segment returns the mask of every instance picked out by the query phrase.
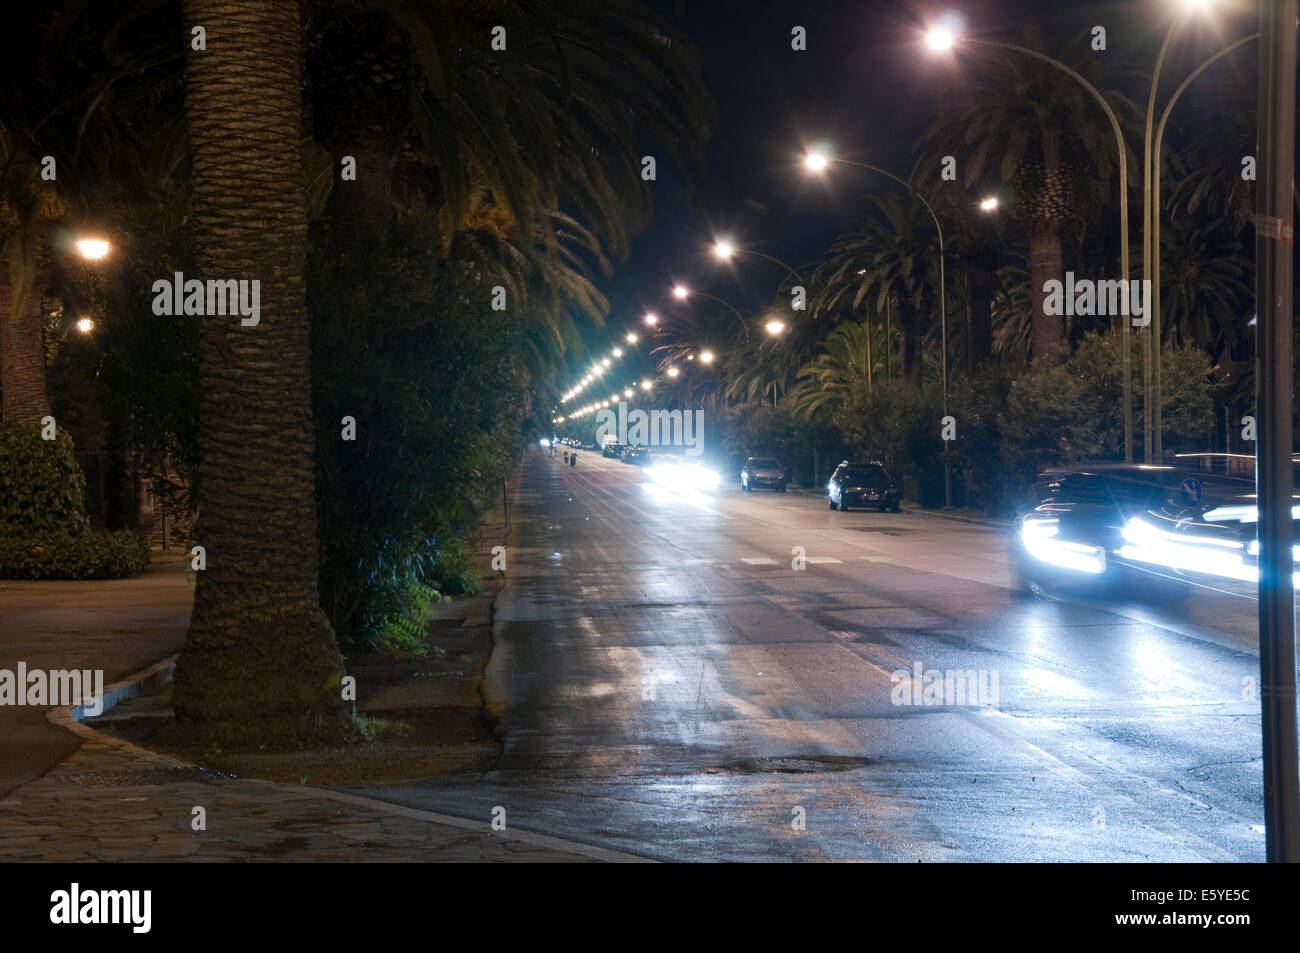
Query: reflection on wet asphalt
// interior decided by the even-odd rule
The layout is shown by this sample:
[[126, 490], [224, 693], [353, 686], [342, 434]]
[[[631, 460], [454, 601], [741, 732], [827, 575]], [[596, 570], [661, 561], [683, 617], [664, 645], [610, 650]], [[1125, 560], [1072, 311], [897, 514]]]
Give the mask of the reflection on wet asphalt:
[[503, 727], [503, 755], [488, 775], [421, 780], [364, 791], [387, 800], [489, 821], [493, 806], [505, 806], [508, 824], [658, 858], [682, 860], [1077, 861], [1263, 860], [1259, 711], [1250, 689], [1258, 675], [1252, 601], [1200, 591], [1176, 607], [1127, 602], [1035, 600], [1011, 590], [1000, 530], [926, 515], [831, 512], [821, 500], [795, 494], [743, 494], [731, 483], [707, 497], [648, 492], [640, 469], [584, 452], [574, 469], [536, 453], [526, 460], [505, 588], [497, 603], [494, 653], [486, 691]]

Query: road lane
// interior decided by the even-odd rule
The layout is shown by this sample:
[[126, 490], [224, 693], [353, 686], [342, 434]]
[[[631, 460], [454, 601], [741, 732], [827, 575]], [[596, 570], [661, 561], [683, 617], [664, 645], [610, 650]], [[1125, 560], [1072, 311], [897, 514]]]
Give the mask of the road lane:
[[[743, 494], [731, 487], [686, 500], [649, 492], [641, 470], [585, 452], [574, 469], [537, 454], [527, 460], [506, 587], [497, 604], [496, 646], [487, 686], [503, 727], [504, 754], [489, 775], [394, 785], [368, 793], [483, 818], [502, 805], [510, 823], [668, 859], [1067, 860], [1261, 860], [1258, 704], [1244, 697], [1243, 681], [1258, 671], [1245, 634], [1254, 605], [1217, 596], [1210, 610], [1228, 624], [1205, 632], [1202, 593], [1172, 613], [1164, 607], [1027, 599], [1012, 589], [999, 530], [925, 515], [832, 512], [819, 500], [794, 494]], [[893, 673], [916, 666], [997, 675], [997, 710], [899, 703]], [[810, 557], [804, 570], [791, 568], [794, 546]]]

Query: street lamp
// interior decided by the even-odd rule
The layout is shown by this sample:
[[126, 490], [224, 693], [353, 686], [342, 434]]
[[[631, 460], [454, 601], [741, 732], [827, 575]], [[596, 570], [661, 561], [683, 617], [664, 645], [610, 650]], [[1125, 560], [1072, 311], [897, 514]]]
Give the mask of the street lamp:
[[651, 312], [647, 312], [644, 316], [644, 322], [647, 326], [654, 327], [658, 322], [658, 316]]
[[704, 350], [700, 355], [701, 362], [705, 364], [710, 364], [713, 362], [715, 355], [711, 350]]
[[751, 249], [739, 249], [730, 241], [726, 239], [720, 239], [714, 243], [712, 250], [716, 258], [726, 261], [738, 254], [744, 254], [762, 258], [778, 265], [783, 268], [794, 278], [796, 283], [802, 282], [802, 278], [796, 270], [784, 261], [772, 255]]
[[75, 241], [76, 248], [83, 258], [90, 260], [100, 260], [107, 256], [110, 249], [110, 243], [106, 240], [99, 238], [83, 238]]
[[635, 344], [639, 340], [638, 335], [632, 332], [627, 332], [626, 339], [629, 344]]
[[648, 380], [641, 380], [641, 386], [643, 390], [648, 391], [652, 389], [653, 385], [652, 381]]
[[775, 336], [781, 334], [785, 329], [785, 323], [776, 319], [772, 319], [765, 324], [765, 329], [769, 335]]
[[679, 374], [679, 370], [675, 367], [670, 367], [665, 371], [669, 377], [676, 378]]
[[683, 301], [692, 296], [697, 296], [707, 298], [724, 306], [735, 316], [741, 327], [747, 341], [749, 337], [748, 326], [738, 309], [720, 297], [704, 292], [692, 290], [682, 285], [676, 285], [672, 292], [673, 296]]
[[91, 332], [95, 326], [95, 322], [90, 317], [81, 317], [76, 323], [76, 327], [78, 331], [84, 334]]
[[991, 196], [984, 199], [979, 202], [979, 208], [985, 212], [991, 212], [996, 211], [999, 207], [999, 200], [997, 196]]
[[[943, 415], [948, 416], [948, 369], [946, 327], [946, 285], [944, 239], [941, 224], [933, 208], [923, 195], [906, 181], [884, 169], [865, 163], [833, 157], [825, 150], [812, 150], [805, 157], [805, 167], [813, 171], [825, 170], [833, 162], [882, 174], [901, 185], [923, 204], [937, 230], [940, 272], [939, 279], [941, 330], [941, 380]], [[950, 463], [945, 460], [945, 508], [951, 508], [951, 490]]]
[[[1121, 278], [1127, 282], [1129, 276], [1128, 205], [1127, 178], [1127, 152], [1123, 133], [1117, 117], [1112, 108], [1096, 87], [1071, 67], [1045, 54], [1027, 47], [1001, 41], [960, 37], [957, 31], [947, 26], [937, 26], [926, 34], [926, 45], [937, 51], [950, 50], [960, 38], [963, 43], [1021, 53], [1035, 58], [1064, 72], [1083, 86], [1101, 107], [1111, 124], [1116, 139], [1119, 164]], [[1122, 351], [1125, 462], [1132, 462], [1132, 403], [1131, 358], [1129, 344], [1131, 319], [1122, 321], [1123, 344]]]

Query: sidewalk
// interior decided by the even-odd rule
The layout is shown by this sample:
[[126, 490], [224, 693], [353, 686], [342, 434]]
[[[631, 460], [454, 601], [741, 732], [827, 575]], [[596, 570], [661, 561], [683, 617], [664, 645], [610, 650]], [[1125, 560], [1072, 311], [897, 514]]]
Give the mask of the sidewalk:
[[[233, 777], [153, 752], [84, 724], [77, 709], [39, 709], [0, 707], [2, 759], [11, 782], [0, 790], [0, 861], [232, 861], [554, 862], [637, 861], [642, 859], [520, 830], [492, 831], [488, 817], [472, 820], [403, 807], [321, 788]], [[183, 644], [191, 598], [182, 570], [156, 558], [150, 571], [135, 579], [106, 582], [0, 583], [0, 668], [14, 669], [19, 659], [34, 668], [104, 668], [108, 701], [124, 701], [168, 682], [174, 655]], [[459, 618], [464, 625], [484, 625], [499, 583], [491, 579], [481, 594], [446, 604], [438, 612], [444, 624]], [[505, 543], [506, 526], [499, 517], [484, 527], [478, 542], [485, 567], [493, 546]], [[155, 664], [134, 673], [144, 652]]]

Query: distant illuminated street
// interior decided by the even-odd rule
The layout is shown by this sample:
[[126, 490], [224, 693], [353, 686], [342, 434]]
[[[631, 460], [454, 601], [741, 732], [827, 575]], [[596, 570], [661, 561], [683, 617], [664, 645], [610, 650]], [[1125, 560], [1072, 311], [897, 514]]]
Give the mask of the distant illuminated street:
[[[663, 859], [760, 859], [918, 861], [1257, 861], [1263, 859], [1254, 601], [1224, 592], [1196, 591], [1175, 608], [1109, 599], [1107, 604], [1029, 598], [1010, 588], [1003, 530], [922, 513], [830, 512], [823, 498], [799, 494], [743, 493], [730, 478], [714, 494], [674, 497], [648, 490], [641, 469], [583, 451], [575, 468], [535, 451], [526, 459], [506, 586], [496, 605], [494, 654], [487, 675], [488, 707], [504, 724], [504, 754], [487, 774], [366, 790], [384, 799], [478, 817], [503, 804], [513, 825]], [[916, 667], [996, 675], [997, 711], [949, 704], [893, 704], [891, 673]], [[792, 547], [805, 548], [806, 570], [791, 569]]]

